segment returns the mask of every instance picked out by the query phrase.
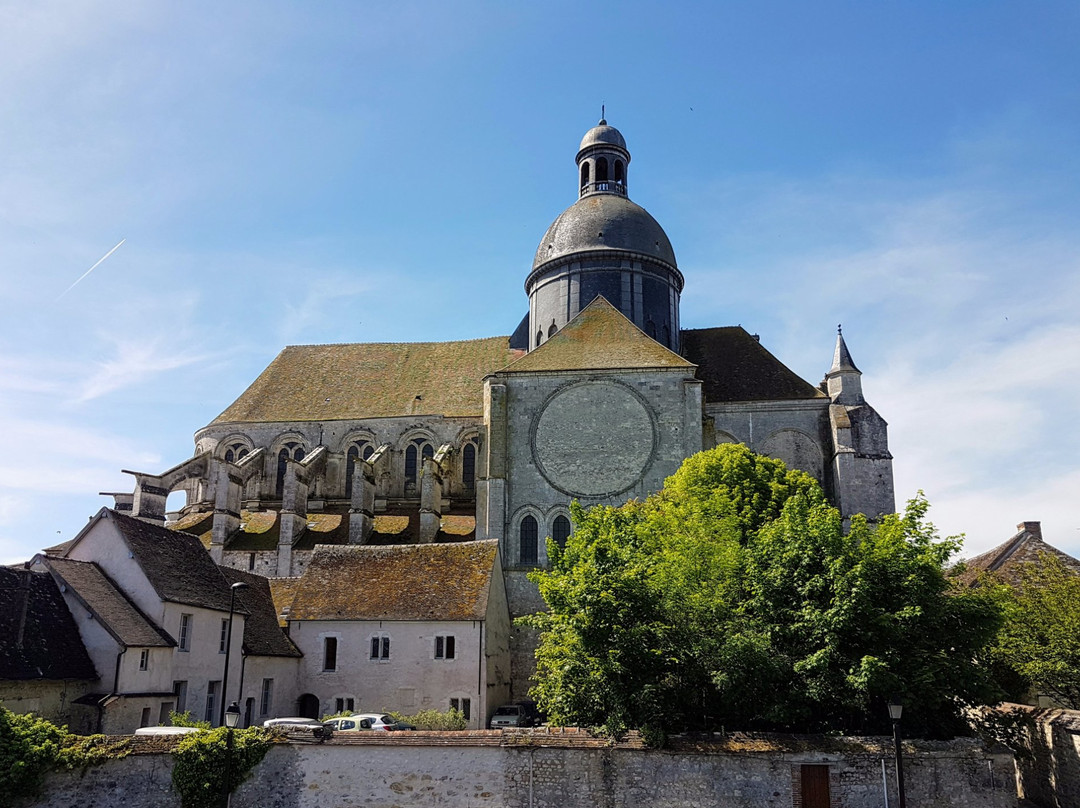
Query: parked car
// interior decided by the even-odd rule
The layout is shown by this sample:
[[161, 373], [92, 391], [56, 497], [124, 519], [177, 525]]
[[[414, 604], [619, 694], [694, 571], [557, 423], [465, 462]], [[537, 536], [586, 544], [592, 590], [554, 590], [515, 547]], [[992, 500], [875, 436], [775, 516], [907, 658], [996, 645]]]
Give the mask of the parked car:
[[289, 733], [296, 733], [309, 734], [320, 740], [330, 739], [333, 733], [333, 728], [324, 724], [316, 719], [301, 717], [280, 717], [265, 721], [263, 726], [267, 728], [274, 728]]
[[489, 728], [496, 729], [510, 727], [530, 727], [536, 725], [538, 717], [528, 704], [522, 703], [498, 706], [489, 721]]
[[416, 730], [415, 726], [402, 722], [394, 720], [392, 716], [385, 714], [354, 714], [349, 716], [344, 716], [326, 720], [324, 724], [339, 732], [356, 732], [369, 730], [380, 731], [407, 731]]
[[176, 726], [149, 726], [139, 728], [135, 730], [134, 735], [139, 736], [153, 736], [176, 735], [183, 735], [201, 731], [198, 727]]

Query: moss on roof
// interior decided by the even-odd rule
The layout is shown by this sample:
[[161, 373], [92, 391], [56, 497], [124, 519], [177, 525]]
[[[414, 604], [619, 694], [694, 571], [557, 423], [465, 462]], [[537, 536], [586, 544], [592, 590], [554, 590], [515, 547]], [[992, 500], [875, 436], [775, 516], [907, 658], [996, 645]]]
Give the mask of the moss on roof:
[[483, 415], [483, 378], [509, 364], [523, 352], [511, 350], [506, 335], [484, 339], [435, 343], [370, 343], [331, 345], [290, 346], [284, 349], [252, 384], [230, 407], [214, 420], [213, 424], [264, 422], [302, 422], [416, 415], [441, 415], [449, 417], [473, 417]]
[[317, 546], [308, 567], [296, 589], [290, 614], [290, 620], [478, 620], [486, 616], [489, 589], [497, 550], [497, 540], [467, 542], [382, 546]]
[[575, 316], [564, 328], [538, 347], [506, 368], [506, 372], [525, 372], [598, 369], [692, 368], [692, 364], [644, 333], [602, 296], [598, 296]]

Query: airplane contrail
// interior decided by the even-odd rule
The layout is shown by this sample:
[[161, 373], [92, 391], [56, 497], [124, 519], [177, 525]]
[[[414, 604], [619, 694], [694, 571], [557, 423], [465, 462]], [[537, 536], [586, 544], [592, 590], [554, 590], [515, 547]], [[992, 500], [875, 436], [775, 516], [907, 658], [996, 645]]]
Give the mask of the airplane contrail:
[[126, 238], [124, 238], [92, 266], [59, 296], [57, 300], [61, 299], [73, 288], [93, 271], [98, 266], [116, 251], [126, 240]]

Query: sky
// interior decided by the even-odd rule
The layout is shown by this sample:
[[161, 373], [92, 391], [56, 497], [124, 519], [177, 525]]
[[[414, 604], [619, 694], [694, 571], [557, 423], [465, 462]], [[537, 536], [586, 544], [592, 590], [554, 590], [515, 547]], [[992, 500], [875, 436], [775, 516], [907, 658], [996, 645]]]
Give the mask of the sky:
[[571, 2], [67, 2], [0, 0], [0, 485], [0, 563], [13, 563], [73, 536], [108, 499], [98, 492], [133, 490], [129, 469], [156, 474], [192, 456], [194, 433], [226, 408], [286, 344], [450, 340], [509, 334], [528, 308], [523, 285], [539, 240], [552, 220], [576, 199], [575, 153], [581, 136], [605, 113], [629, 143], [629, 194], [666, 228], [685, 279], [681, 323], [688, 328], [741, 324], [793, 370], [816, 384], [830, 366], [838, 322], [862, 376], [866, 397], [888, 422], [899, 506], [923, 489], [941, 535], [964, 534], [969, 557], [1007, 540], [1019, 521], [1042, 520], [1045, 540], [1079, 557], [1080, 238], [1080, 6], [1074, 2], [727, 2], [723, 3]]

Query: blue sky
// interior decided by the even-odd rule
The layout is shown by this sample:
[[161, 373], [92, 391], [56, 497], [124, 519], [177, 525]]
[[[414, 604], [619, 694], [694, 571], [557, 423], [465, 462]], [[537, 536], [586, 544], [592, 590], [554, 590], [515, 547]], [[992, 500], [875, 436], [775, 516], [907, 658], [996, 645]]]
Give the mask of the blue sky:
[[[545, 227], [577, 197], [573, 153], [603, 104], [631, 149], [630, 193], [666, 227], [686, 280], [682, 314], [685, 327], [742, 324], [792, 368], [816, 384], [830, 364], [836, 324], [841, 321], [869, 399], [889, 422], [899, 503], [924, 488], [942, 533], [966, 533], [968, 555], [1002, 542], [1020, 520], [1042, 520], [1047, 541], [1079, 556], [1080, 358], [1080, 7], [1074, 3], [919, 2], [571, 3], [258, 3], [0, 2], [0, 416], [6, 449], [0, 457], [0, 562], [14, 562], [74, 534], [106, 500], [96, 492], [132, 489], [124, 468], [157, 473], [191, 456], [192, 434], [226, 407], [285, 344], [468, 338], [510, 333], [527, 307], [522, 285]], [[123, 238], [123, 245], [67, 294], [72, 283]]]

